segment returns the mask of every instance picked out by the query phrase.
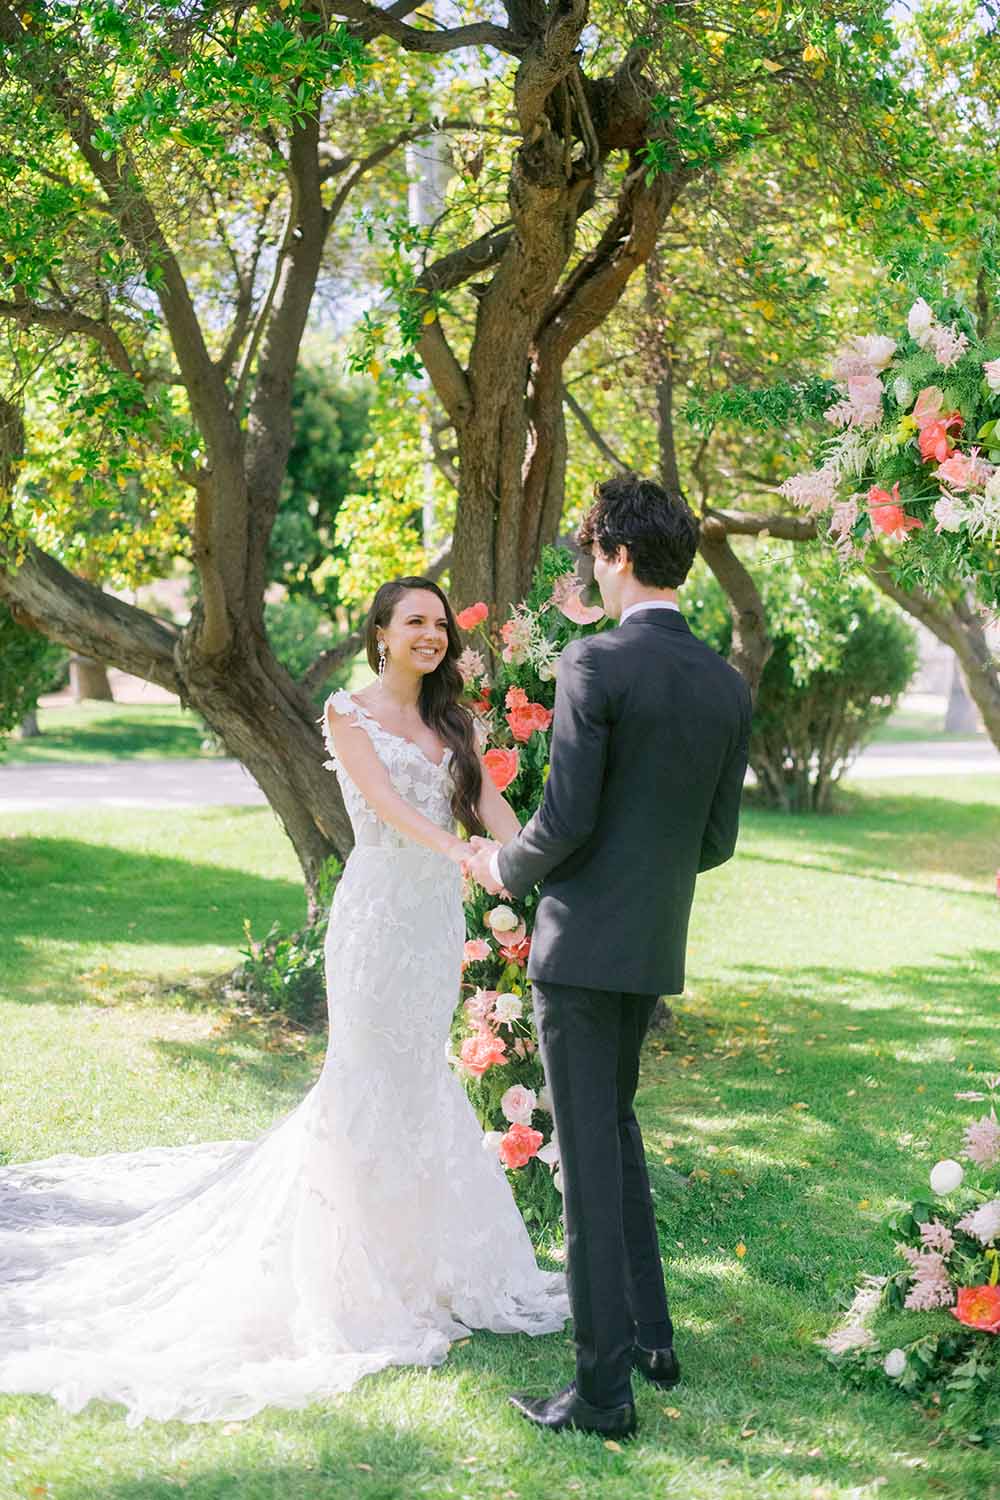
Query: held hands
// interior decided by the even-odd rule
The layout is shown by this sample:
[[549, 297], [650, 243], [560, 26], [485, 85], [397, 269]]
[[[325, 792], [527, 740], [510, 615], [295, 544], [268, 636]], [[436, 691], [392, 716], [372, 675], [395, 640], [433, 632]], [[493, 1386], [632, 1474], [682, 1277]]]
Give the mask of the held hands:
[[490, 894], [495, 895], [501, 893], [503, 888], [500, 882], [495, 879], [490, 869], [490, 865], [493, 854], [501, 847], [498, 843], [472, 835], [470, 846], [473, 852], [466, 860], [463, 866], [464, 871]]

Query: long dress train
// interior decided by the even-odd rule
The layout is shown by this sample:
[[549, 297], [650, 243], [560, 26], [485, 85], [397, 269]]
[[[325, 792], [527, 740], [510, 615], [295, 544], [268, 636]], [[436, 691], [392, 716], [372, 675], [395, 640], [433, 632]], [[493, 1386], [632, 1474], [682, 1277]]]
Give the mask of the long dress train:
[[[342, 1392], [366, 1374], [393, 1364], [432, 1365], [444, 1360], [451, 1341], [473, 1329], [539, 1334], [559, 1330], [569, 1314], [563, 1276], [540, 1270], [501, 1165], [481, 1148], [483, 1133], [445, 1056], [464, 939], [459, 870], [442, 856], [407, 841], [379, 820], [333, 757], [356, 839], [335, 894], [325, 946], [331, 1041], [321, 1075], [299, 1106], [257, 1141], [153, 1149], [89, 1158], [62, 1156], [0, 1170], [0, 1391], [49, 1393], [71, 1411], [96, 1398], [125, 1404], [130, 1425], [147, 1418], [195, 1421], [246, 1417], [268, 1405], [291, 1407]], [[366, 729], [398, 792], [441, 826], [451, 826], [449, 755], [437, 766], [416, 745], [385, 730], [345, 692], [333, 701]]]

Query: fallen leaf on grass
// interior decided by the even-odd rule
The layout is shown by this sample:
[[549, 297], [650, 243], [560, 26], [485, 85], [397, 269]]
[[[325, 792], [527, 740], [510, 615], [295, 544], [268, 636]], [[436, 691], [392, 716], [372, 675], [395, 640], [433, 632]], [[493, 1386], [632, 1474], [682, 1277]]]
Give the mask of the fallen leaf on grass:
[[678, 1420], [681, 1416], [681, 1411], [675, 1407], [663, 1407], [663, 1414], [672, 1420]]
[[749, 1428], [742, 1429], [739, 1435], [741, 1439], [745, 1440], [757, 1435], [757, 1429]]
[[358, 1463], [353, 1466], [358, 1470], [371, 1473], [374, 1472], [372, 1465], [365, 1463]]
[[605, 1449], [611, 1452], [618, 1453], [622, 1453], [622, 1448], [620, 1444], [613, 1440], [606, 1440], [603, 1445]]
[[744, 1242], [740, 1241], [735, 1247], [735, 1253], [738, 1258], [743, 1259], [747, 1253], [747, 1248]]

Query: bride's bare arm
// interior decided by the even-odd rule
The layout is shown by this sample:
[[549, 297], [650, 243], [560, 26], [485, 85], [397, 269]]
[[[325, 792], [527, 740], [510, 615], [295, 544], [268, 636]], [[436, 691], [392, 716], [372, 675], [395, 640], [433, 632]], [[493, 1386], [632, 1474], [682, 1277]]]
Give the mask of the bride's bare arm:
[[326, 710], [327, 723], [337, 756], [351, 780], [379, 818], [407, 838], [432, 849], [459, 863], [469, 856], [468, 845], [445, 828], [439, 826], [422, 814], [395, 791], [388, 772], [376, 753], [369, 734], [348, 714], [340, 714], [328, 703]]
[[484, 764], [482, 774], [482, 787], [479, 804], [480, 820], [494, 838], [501, 844], [505, 844], [520, 832], [521, 825], [516, 814], [510, 805], [498, 790]]

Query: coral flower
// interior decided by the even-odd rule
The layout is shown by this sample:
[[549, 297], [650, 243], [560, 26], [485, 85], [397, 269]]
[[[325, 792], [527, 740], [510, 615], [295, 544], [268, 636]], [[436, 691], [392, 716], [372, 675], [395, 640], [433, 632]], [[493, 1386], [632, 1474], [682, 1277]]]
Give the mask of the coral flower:
[[902, 540], [910, 530], [922, 529], [923, 523], [918, 519], [906, 514], [900, 502], [898, 482], [890, 493], [873, 485], [868, 493], [868, 511], [873, 530], [880, 531], [892, 540]]
[[[505, 943], [500, 950], [501, 956], [508, 962], [520, 967], [525, 967], [530, 951], [531, 938], [523, 935], [518, 940]], [[510, 936], [515, 939], [516, 934]]]
[[479, 938], [466, 941], [464, 948], [464, 962], [476, 962], [484, 960], [489, 957], [492, 951], [491, 946], [486, 939]]
[[519, 752], [515, 749], [494, 748], [488, 751], [483, 758], [484, 765], [498, 790], [502, 793], [517, 777], [519, 769]]
[[524, 1166], [539, 1151], [544, 1139], [542, 1133], [523, 1123], [514, 1123], [505, 1134], [499, 1146], [499, 1157], [506, 1167], [516, 1169]]
[[461, 1048], [461, 1060], [470, 1073], [480, 1078], [491, 1066], [505, 1064], [506, 1043], [487, 1029], [477, 1035], [464, 1041]]
[[921, 457], [926, 461], [935, 461], [940, 464], [947, 460], [954, 447], [949, 436], [949, 430], [960, 431], [963, 425], [963, 419], [957, 411], [945, 417], [930, 421], [920, 428], [918, 440]]
[[958, 1290], [956, 1306], [952, 1310], [953, 1316], [966, 1326], [990, 1333], [1000, 1333], [1000, 1286], [981, 1285], [973, 1287], [963, 1287]]
[[547, 730], [552, 722], [552, 712], [539, 704], [528, 702], [523, 705], [518, 705], [511, 708], [506, 717], [508, 725], [515, 740], [525, 744], [534, 732]]
[[488, 606], [480, 601], [469, 606], [456, 615], [456, 622], [460, 628], [467, 631], [472, 629], [486, 620], [489, 614]]

